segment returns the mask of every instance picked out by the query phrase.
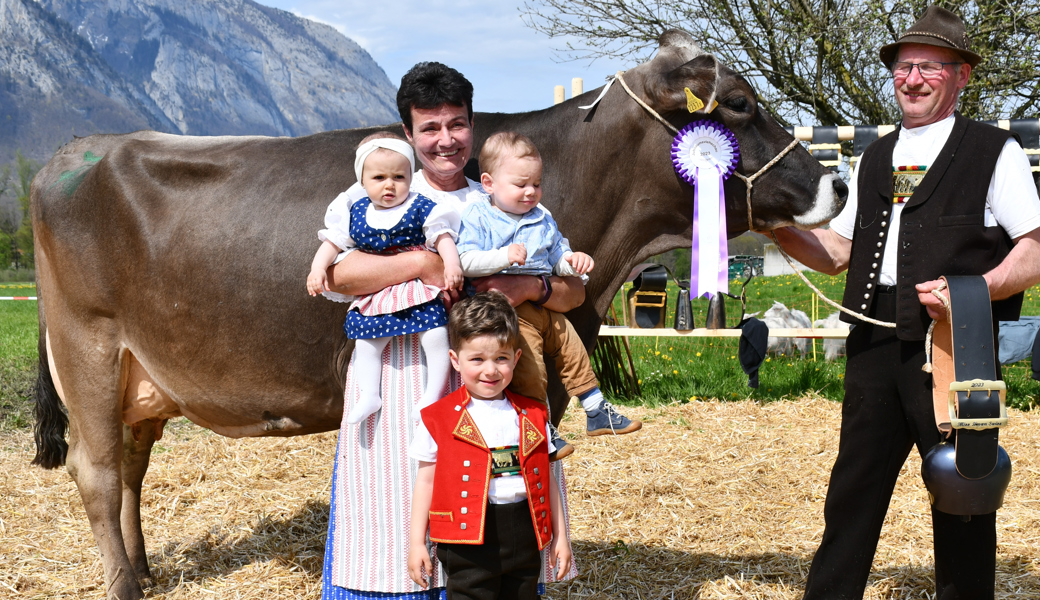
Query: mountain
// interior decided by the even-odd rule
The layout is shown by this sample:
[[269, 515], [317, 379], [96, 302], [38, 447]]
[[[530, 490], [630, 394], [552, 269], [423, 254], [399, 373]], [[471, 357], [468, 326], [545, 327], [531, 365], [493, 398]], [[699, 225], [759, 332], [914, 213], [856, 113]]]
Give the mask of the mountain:
[[42, 161], [70, 137], [100, 132], [123, 132], [146, 128], [193, 135], [251, 134], [297, 136], [327, 130], [397, 122], [396, 89], [367, 52], [329, 26], [244, 0], [0, 0], [0, 162], [9, 160], [16, 148]]

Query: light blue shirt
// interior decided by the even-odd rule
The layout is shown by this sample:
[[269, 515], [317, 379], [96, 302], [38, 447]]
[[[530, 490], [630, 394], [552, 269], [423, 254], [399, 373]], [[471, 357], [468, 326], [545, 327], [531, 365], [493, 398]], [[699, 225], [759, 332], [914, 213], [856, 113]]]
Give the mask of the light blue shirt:
[[551, 275], [554, 268], [567, 253], [571, 252], [568, 240], [562, 236], [555, 221], [548, 210], [539, 205], [526, 213], [519, 220], [515, 220], [491, 204], [490, 197], [485, 195], [484, 199], [471, 202], [464, 211], [457, 246], [460, 254], [470, 251], [489, 251], [507, 247], [512, 244], [523, 244], [527, 252], [526, 264], [522, 266], [512, 265], [501, 272], [508, 274]]

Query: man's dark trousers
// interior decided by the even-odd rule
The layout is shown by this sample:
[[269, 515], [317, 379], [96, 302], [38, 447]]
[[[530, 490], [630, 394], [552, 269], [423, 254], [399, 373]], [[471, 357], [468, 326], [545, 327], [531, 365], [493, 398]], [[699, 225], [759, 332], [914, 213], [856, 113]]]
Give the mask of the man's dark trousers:
[[[854, 327], [847, 340], [847, 363], [839, 451], [832, 471], [824, 510], [826, 525], [822, 542], [814, 557], [806, 587], [805, 600], [861, 600], [897, 477], [912, 447], [916, 445], [922, 457], [940, 440], [933, 413], [931, 375], [920, 370], [925, 361], [924, 343], [899, 340], [892, 329], [862, 323]], [[994, 591], [996, 537], [994, 513], [972, 516], [967, 523], [962, 518], [932, 509], [937, 600], [993, 599]], [[872, 317], [889, 323], [895, 320], [895, 290], [879, 288]]]

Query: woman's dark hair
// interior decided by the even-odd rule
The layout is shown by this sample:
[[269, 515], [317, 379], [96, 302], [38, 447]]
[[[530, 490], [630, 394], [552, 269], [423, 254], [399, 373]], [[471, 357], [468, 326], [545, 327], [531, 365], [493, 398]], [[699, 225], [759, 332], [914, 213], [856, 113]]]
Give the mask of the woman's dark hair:
[[445, 104], [466, 107], [470, 122], [473, 117], [472, 99], [473, 95], [473, 86], [460, 72], [441, 63], [435, 62], [420, 62], [411, 68], [402, 78], [397, 97], [397, 103], [400, 116], [406, 130], [411, 134], [413, 125], [411, 115], [411, 108], [432, 109]]

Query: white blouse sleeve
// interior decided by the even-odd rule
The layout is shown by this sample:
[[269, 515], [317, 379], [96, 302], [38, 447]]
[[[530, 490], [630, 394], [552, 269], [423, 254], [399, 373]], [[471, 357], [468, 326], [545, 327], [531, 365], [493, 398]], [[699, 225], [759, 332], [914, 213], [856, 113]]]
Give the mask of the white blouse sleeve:
[[437, 202], [427, 217], [423, 225], [423, 229], [426, 240], [426, 244], [429, 249], [435, 250], [435, 241], [442, 233], [449, 233], [453, 241], [457, 241], [461, 222], [461, 216], [458, 211], [447, 202]]
[[349, 233], [350, 229], [350, 209], [353, 202], [349, 190], [337, 196], [330, 204], [325, 215], [325, 228], [318, 231], [318, 238], [322, 241], [329, 241], [342, 250], [354, 249], [356, 245]]

